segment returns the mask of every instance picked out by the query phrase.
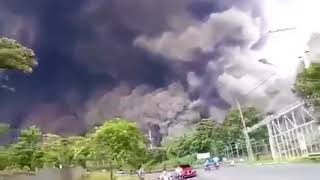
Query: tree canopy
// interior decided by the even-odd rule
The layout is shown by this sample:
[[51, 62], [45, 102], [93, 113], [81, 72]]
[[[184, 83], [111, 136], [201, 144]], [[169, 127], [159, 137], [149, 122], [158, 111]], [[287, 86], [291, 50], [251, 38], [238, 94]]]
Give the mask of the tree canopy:
[[[143, 164], [156, 164], [160, 162], [174, 160], [181, 160], [181, 162], [191, 162], [195, 160], [195, 154], [210, 152], [211, 154], [220, 155], [225, 149], [225, 147], [243, 140], [242, 128], [239, 113], [236, 109], [231, 109], [228, 113], [223, 123], [219, 123], [212, 119], [202, 119], [196, 126], [194, 130], [187, 133], [183, 136], [175, 139], [166, 146], [161, 148], [149, 149], [146, 148], [146, 139], [135, 123], [129, 121], [124, 119], [114, 119], [108, 120], [102, 125], [96, 128], [85, 136], [77, 136], [65, 137], [52, 134], [47, 134], [43, 135], [39, 129], [33, 126], [21, 132], [17, 142], [4, 147], [0, 147], [0, 170], [9, 167], [22, 168], [26, 167], [31, 170], [38, 168], [49, 167], [60, 167], [81, 166], [86, 168], [95, 167], [99, 167], [112, 169], [113, 167], [132, 168], [136, 168]], [[254, 108], [243, 108], [243, 114], [249, 127], [261, 120], [259, 112]], [[266, 137], [267, 132], [263, 130], [250, 135], [253, 139], [260, 140]]]
[[320, 64], [312, 63], [309, 68], [306, 68], [297, 76], [295, 86], [295, 90], [298, 95], [306, 99], [311, 103], [317, 107], [319, 107], [320, 103]]
[[21, 168], [27, 167], [31, 169], [34, 169], [37, 165], [36, 153], [40, 147], [40, 143], [42, 134], [39, 129], [34, 126], [33, 126], [29, 128], [21, 131], [20, 136], [17, 143], [13, 144], [9, 149], [9, 151], [11, 155], [9, 161], [13, 162], [13, 163]]
[[[240, 114], [238, 109], [230, 109], [222, 125], [222, 131], [220, 134], [220, 138], [224, 140], [224, 141], [235, 142], [240, 139], [244, 139], [243, 132], [243, 126], [240, 118]], [[246, 108], [242, 108], [243, 117], [244, 117], [246, 124], [247, 127], [250, 127], [258, 123], [263, 118], [259, 111], [253, 107], [244, 107]], [[263, 129], [259, 129], [254, 132], [250, 134], [250, 137], [254, 139], [259, 140], [267, 138], [267, 130], [262, 128]]]
[[8, 124], [0, 123], [0, 136], [4, 134], [9, 131], [10, 127]]
[[27, 129], [21, 131], [20, 135], [15, 143], [5, 146], [0, 146], [0, 170], [9, 167], [13, 167], [22, 169], [27, 167], [30, 170], [35, 170], [36, 168], [51, 167], [65, 167], [78, 166], [87, 167], [88, 163], [102, 166], [106, 165], [111, 167], [115, 165], [119, 167], [123, 166], [135, 168], [145, 162], [148, 157], [156, 157], [161, 159], [163, 155], [163, 152], [156, 153], [155, 156], [147, 155], [146, 146], [146, 140], [143, 134], [138, 128], [136, 124], [123, 119], [113, 119], [96, 128], [95, 131], [85, 136], [76, 136], [64, 137], [52, 134], [42, 134], [39, 128], [33, 126]]
[[172, 141], [168, 146], [168, 152], [169, 156], [183, 157], [188, 155], [192, 155], [198, 153], [202, 153], [215, 151], [215, 149], [219, 141], [217, 138], [217, 134], [219, 131], [219, 125], [215, 120], [209, 119], [202, 119], [197, 125], [195, 131], [189, 133]]
[[[241, 122], [240, 115], [238, 109], [231, 109], [227, 114], [223, 123], [218, 123], [217, 121], [210, 119], [204, 119], [198, 123], [194, 131], [184, 135], [184, 136], [176, 139], [168, 145], [168, 152], [169, 156], [183, 157], [189, 155], [200, 153], [210, 152], [214, 154], [219, 154], [224, 150], [225, 146], [230, 144], [237, 143], [242, 143], [244, 140], [243, 131], [243, 126]], [[261, 114], [253, 107], [249, 107], [247, 108], [243, 108], [243, 115], [245, 119], [247, 126], [252, 126], [262, 120]], [[268, 136], [266, 128], [261, 128], [250, 134], [250, 138], [257, 140], [262, 140], [267, 138]]]
[[0, 38], [0, 69], [17, 70], [28, 73], [32, 72], [34, 67], [37, 65], [37, 61], [35, 59], [35, 55], [33, 51], [21, 45], [21, 44], [14, 40], [6, 38]]
[[146, 144], [146, 140], [144, 136], [141, 132], [137, 127], [136, 124], [123, 119], [114, 119], [109, 121], [108, 121], [96, 130], [94, 137], [96, 143], [96, 147], [99, 148], [102, 146], [109, 151], [110, 158], [115, 161], [122, 163], [127, 163], [133, 165], [137, 165], [138, 161], [144, 156], [145, 152]]

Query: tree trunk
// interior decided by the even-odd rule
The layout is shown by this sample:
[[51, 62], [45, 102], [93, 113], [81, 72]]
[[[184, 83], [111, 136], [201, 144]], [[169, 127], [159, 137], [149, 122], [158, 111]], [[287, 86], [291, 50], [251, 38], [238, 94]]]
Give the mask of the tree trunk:
[[113, 180], [114, 180], [113, 171], [113, 167], [112, 160], [110, 160], [110, 179]]

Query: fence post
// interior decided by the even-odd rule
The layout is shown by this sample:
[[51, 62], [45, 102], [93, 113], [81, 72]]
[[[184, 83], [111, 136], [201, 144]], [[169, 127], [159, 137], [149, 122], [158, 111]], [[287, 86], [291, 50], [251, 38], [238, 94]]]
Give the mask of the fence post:
[[235, 147], [236, 149], [237, 154], [237, 158], [240, 159], [239, 152], [239, 147], [237, 142], [235, 146], [237, 147]]
[[272, 158], [274, 160], [276, 159], [275, 146], [273, 145], [275, 145], [274, 141], [273, 134], [270, 124], [271, 123], [267, 123], [267, 128], [269, 137], [269, 141], [270, 147]]

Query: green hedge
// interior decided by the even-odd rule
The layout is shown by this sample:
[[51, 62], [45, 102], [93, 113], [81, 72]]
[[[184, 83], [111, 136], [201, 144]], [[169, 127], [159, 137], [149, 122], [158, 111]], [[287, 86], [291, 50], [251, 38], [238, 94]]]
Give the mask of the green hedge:
[[[82, 179], [83, 180], [110, 180], [110, 173], [98, 172], [93, 172], [91, 173], [87, 176]], [[115, 177], [115, 180], [139, 180], [139, 178], [134, 176], [119, 176]]]

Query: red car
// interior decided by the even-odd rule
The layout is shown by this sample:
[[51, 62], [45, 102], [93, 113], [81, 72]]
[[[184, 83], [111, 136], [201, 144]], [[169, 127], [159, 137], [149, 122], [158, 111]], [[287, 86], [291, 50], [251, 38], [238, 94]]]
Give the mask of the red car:
[[176, 172], [179, 179], [183, 179], [195, 177], [197, 176], [196, 170], [193, 169], [190, 165], [186, 164], [184, 165], [180, 165], [176, 168]]

